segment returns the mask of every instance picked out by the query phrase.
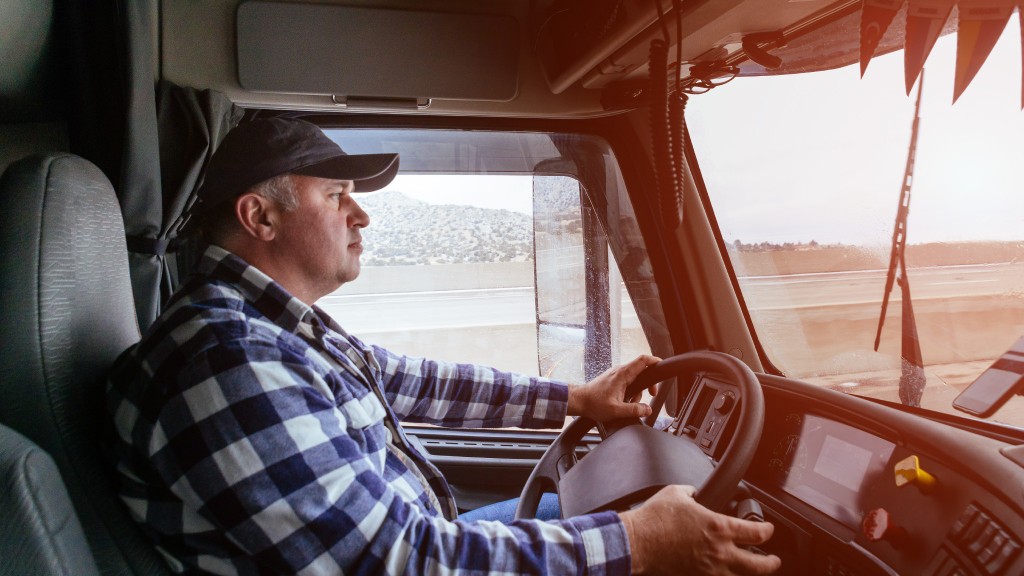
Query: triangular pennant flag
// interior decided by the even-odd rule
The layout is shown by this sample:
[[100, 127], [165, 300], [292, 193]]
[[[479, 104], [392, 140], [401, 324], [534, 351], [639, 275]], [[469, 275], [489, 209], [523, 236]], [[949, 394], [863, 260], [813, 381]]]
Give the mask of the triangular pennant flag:
[[996, 44], [1014, 9], [1017, 0], [959, 0], [959, 24], [957, 42], [957, 51], [953, 103], [957, 100], [975, 76]]
[[907, 16], [904, 58], [906, 90], [909, 95], [916, 80], [919, 75], [955, 4], [955, 0], [909, 0]]
[[861, 23], [860, 67], [862, 78], [870, 60], [873, 56], [882, 37], [888, 28], [902, 4], [905, 0], [864, 0]]

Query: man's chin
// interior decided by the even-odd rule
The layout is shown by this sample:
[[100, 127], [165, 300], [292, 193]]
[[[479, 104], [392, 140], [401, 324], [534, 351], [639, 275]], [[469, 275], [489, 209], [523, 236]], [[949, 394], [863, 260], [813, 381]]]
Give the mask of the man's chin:
[[355, 266], [349, 267], [349, 269], [345, 271], [342, 278], [342, 282], [345, 283], [351, 282], [357, 279], [360, 274], [361, 270], [361, 265], [357, 262]]

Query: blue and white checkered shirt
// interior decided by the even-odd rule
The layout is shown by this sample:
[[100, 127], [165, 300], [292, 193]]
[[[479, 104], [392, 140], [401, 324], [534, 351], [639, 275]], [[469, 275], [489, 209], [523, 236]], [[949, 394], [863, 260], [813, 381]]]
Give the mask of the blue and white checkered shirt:
[[197, 273], [181, 288], [141, 342], [122, 356], [111, 375], [107, 401], [120, 496], [175, 571], [223, 573], [382, 574], [627, 574], [631, 567], [623, 523], [612, 511], [559, 521], [473, 522], [454, 520], [455, 508], [448, 486], [434, 466], [405, 439], [398, 420], [467, 427], [558, 427], [564, 422], [568, 392], [565, 384], [468, 365], [456, 365], [400, 356], [349, 336], [323, 312], [296, 299], [259, 270], [214, 245], [208, 249]]

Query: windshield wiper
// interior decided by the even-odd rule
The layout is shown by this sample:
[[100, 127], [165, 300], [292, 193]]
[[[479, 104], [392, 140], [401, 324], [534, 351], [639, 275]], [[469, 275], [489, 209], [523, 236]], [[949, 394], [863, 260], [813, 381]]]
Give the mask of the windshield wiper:
[[899, 383], [899, 398], [904, 405], [919, 406], [926, 382], [926, 378], [923, 367], [923, 360], [912, 306], [909, 280], [906, 269], [905, 256], [909, 208], [920, 116], [921, 95], [923, 90], [924, 72], [922, 69], [919, 83], [910, 143], [893, 235], [890, 259], [878, 326], [874, 343], [874, 351], [878, 350], [890, 295], [895, 281], [901, 288], [902, 312], [901, 375]]

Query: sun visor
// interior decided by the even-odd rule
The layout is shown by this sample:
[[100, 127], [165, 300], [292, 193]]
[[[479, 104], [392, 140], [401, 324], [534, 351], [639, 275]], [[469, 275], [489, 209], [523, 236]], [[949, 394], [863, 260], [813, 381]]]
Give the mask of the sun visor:
[[242, 4], [237, 11], [238, 82], [249, 91], [333, 95], [337, 103], [358, 99], [381, 102], [410, 100], [422, 103], [431, 98], [443, 99], [508, 101], [517, 95], [520, 30], [515, 17], [489, 14], [459, 14], [328, 5], [257, 1]]

